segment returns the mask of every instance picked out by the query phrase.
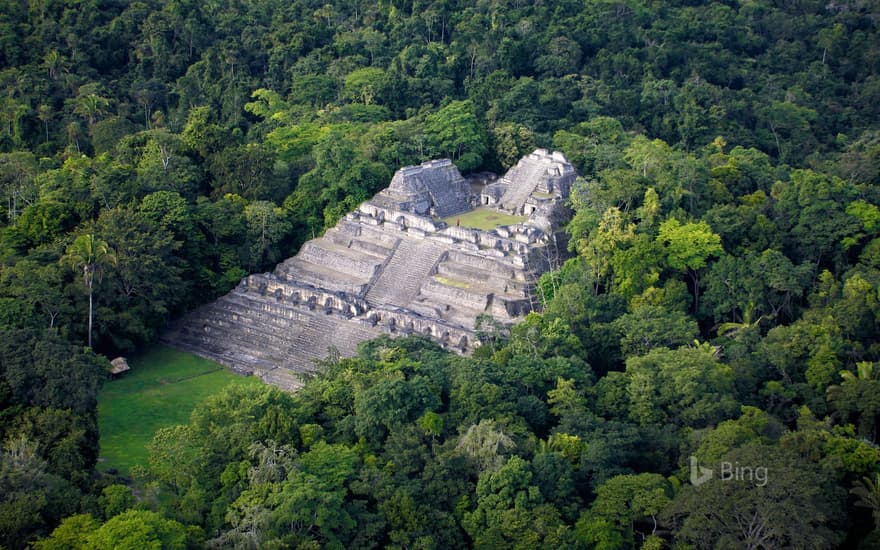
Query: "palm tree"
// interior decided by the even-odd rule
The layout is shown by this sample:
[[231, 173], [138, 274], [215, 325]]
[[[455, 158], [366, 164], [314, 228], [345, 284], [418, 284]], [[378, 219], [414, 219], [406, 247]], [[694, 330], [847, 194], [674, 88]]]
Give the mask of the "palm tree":
[[828, 386], [826, 390], [826, 397], [828, 401], [842, 418], [846, 419], [856, 412], [859, 416], [858, 426], [860, 434], [875, 442], [877, 441], [878, 416], [880, 418], [880, 403], [876, 398], [880, 384], [880, 370], [875, 370], [874, 363], [865, 361], [857, 363], [855, 373], [849, 370], [840, 371], [841, 383]]
[[48, 122], [52, 119], [53, 115], [52, 110], [50, 106], [45, 104], [40, 104], [37, 110], [39, 120], [44, 123], [46, 144], [49, 142], [49, 133]]
[[875, 478], [864, 477], [862, 480], [856, 482], [850, 493], [858, 498], [854, 506], [867, 508], [871, 510], [874, 523], [876, 529], [880, 530], [880, 474], [875, 474]]
[[93, 296], [94, 284], [96, 277], [99, 281], [105, 265], [115, 265], [116, 259], [115, 255], [106, 242], [98, 238], [93, 234], [80, 234], [67, 249], [65, 254], [60, 261], [75, 270], [82, 269], [83, 283], [88, 293], [89, 301], [88, 328], [88, 346], [92, 348], [93, 306]]
[[53, 49], [44, 56], [44, 63], [48, 70], [50, 78], [56, 80], [60, 75], [64, 68], [64, 58], [60, 55], [58, 51]]
[[765, 319], [773, 319], [772, 315], [768, 316], [762, 315], [753, 321], [755, 307], [751, 302], [744, 312], [742, 318], [742, 322], [727, 322], [719, 324], [717, 328], [717, 336], [728, 336], [735, 337], [741, 332], [757, 326]]
[[107, 114], [110, 103], [108, 99], [93, 93], [78, 97], [75, 102], [73, 112], [85, 118], [90, 129], [101, 115]]

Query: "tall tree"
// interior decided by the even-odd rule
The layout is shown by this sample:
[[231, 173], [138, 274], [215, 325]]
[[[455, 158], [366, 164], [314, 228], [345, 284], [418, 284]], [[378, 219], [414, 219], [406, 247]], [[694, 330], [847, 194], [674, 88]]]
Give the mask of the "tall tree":
[[674, 269], [685, 271], [690, 275], [693, 283], [694, 303], [694, 312], [699, 310], [700, 270], [707, 265], [707, 261], [710, 257], [717, 256], [723, 252], [719, 235], [715, 234], [707, 223], [703, 222], [681, 224], [678, 220], [671, 218], [660, 225], [657, 241], [667, 255], [668, 265]]
[[92, 348], [93, 308], [93, 299], [95, 280], [99, 281], [106, 266], [115, 264], [116, 260], [115, 255], [106, 242], [98, 238], [93, 234], [80, 234], [67, 249], [65, 254], [61, 259], [62, 263], [69, 266], [74, 270], [82, 270], [83, 283], [88, 295], [89, 302], [88, 321], [88, 346]]
[[880, 474], [875, 474], [873, 479], [869, 477], [865, 477], [861, 480], [857, 481], [854, 486], [849, 492], [859, 499], [854, 503], [858, 507], [868, 508], [871, 512], [875, 530], [880, 530]]

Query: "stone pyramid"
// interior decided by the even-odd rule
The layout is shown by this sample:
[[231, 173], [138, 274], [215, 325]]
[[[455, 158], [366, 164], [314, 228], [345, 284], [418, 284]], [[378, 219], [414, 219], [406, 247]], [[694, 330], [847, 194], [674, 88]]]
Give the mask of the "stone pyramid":
[[[423, 334], [460, 353], [468, 353], [478, 344], [473, 330], [478, 314], [488, 314], [505, 323], [514, 322], [535, 307], [535, 281], [548, 267], [556, 231], [575, 172], [563, 155], [539, 149], [526, 157], [497, 182], [486, 185], [478, 195], [448, 159], [436, 160], [398, 170], [389, 186], [347, 216], [325, 234], [304, 244], [297, 255], [279, 264], [272, 273], [249, 275], [231, 293], [190, 313], [172, 324], [162, 337], [165, 343], [220, 362], [244, 374], [258, 375], [267, 382], [292, 390], [302, 385], [302, 374], [316, 370], [316, 361], [332, 353], [353, 356], [359, 343], [381, 334]], [[444, 222], [439, 218], [463, 215], [478, 206], [488, 215], [496, 210], [520, 215], [518, 223], [482, 230]]]

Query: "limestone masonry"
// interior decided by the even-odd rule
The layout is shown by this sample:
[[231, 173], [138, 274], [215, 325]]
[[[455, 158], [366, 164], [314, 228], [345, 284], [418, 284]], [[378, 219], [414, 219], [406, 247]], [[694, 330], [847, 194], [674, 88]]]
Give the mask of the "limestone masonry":
[[[275, 272], [247, 276], [231, 293], [183, 317], [162, 338], [171, 345], [220, 362], [240, 372], [257, 375], [267, 382], [292, 390], [303, 383], [297, 374], [316, 370], [315, 360], [326, 357], [332, 348], [343, 356], [354, 355], [358, 343], [384, 333], [399, 334], [420, 333], [464, 354], [477, 345], [473, 329], [477, 316], [484, 313], [509, 324], [534, 308], [536, 278], [547, 269], [556, 252], [555, 231], [576, 172], [562, 154], [539, 149], [519, 161], [501, 179], [481, 184], [467, 181], [449, 160], [436, 160], [398, 170], [387, 188], [349, 214], [323, 236], [305, 243], [297, 255], [276, 266]], [[457, 217], [478, 208], [481, 218], [520, 216], [519, 222], [487, 230], [471, 229]]]

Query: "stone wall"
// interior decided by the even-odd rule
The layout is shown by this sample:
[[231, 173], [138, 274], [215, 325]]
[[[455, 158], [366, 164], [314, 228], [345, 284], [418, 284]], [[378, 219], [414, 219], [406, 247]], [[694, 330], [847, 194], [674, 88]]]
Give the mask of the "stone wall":
[[379, 307], [373, 310], [373, 321], [387, 333], [404, 335], [413, 334], [418, 334], [430, 337], [442, 345], [454, 348], [462, 352], [468, 351], [477, 343], [472, 331], [437, 319], [421, 315], [415, 311], [398, 308]]
[[354, 254], [350, 255], [340, 250], [335, 250], [327, 247], [328, 245], [318, 245], [314, 240], [304, 244], [300, 251], [299, 256], [303, 259], [314, 264], [332, 268], [343, 273], [349, 274], [368, 279], [372, 278], [375, 274], [381, 261], [365, 254], [360, 258]]
[[353, 317], [365, 314], [370, 308], [369, 304], [363, 299], [345, 292], [333, 292], [322, 288], [296, 282], [282, 280], [272, 275], [251, 275], [245, 279], [247, 291], [255, 291], [264, 296], [271, 296], [277, 301], [285, 301], [295, 305], [301, 305], [306, 307], [310, 310], [320, 309], [326, 312], [333, 312], [348, 317]]
[[376, 202], [386, 208], [412, 213], [422, 216], [430, 215], [438, 217], [446, 217], [469, 210], [471, 206], [470, 186], [448, 158], [426, 162], [418, 166], [410, 166], [402, 168], [395, 173], [388, 188], [380, 193]]

